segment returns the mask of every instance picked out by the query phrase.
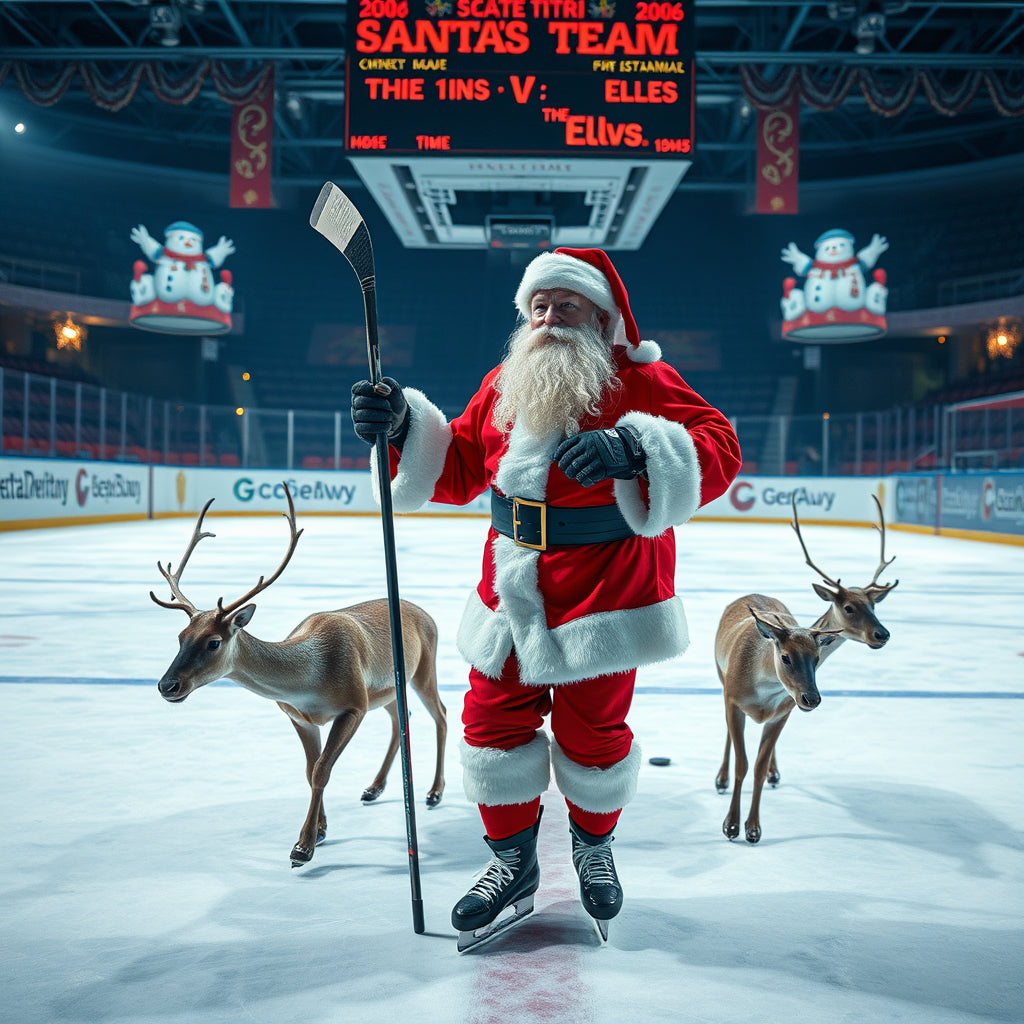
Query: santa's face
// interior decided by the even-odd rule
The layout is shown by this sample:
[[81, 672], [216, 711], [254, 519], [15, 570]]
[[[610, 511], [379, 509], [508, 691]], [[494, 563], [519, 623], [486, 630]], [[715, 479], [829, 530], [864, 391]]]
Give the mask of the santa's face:
[[603, 400], [614, 383], [615, 366], [610, 343], [604, 338], [600, 323], [607, 318], [587, 300], [575, 295], [590, 307], [590, 319], [573, 326], [567, 325], [561, 317], [576, 319], [580, 314], [574, 302], [558, 311], [558, 300], [544, 316], [537, 316], [538, 326], [522, 323], [510, 337], [509, 351], [494, 385], [499, 394], [492, 421], [502, 431], [521, 421], [525, 429], [536, 436], [544, 436], [556, 432], [567, 437], [579, 431], [581, 419], [598, 415]]
[[199, 254], [202, 250], [202, 236], [196, 232], [180, 229], [175, 229], [167, 232], [165, 238], [165, 247], [175, 252], [186, 254]]
[[849, 260], [853, 255], [853, 244], [851, 240], [843, 237], [836, 236], [825, 239], [817, 248], [815, 255], [820, 262], [835, 263]]
[[553, 289], [537, 291], [532, 298], [530, 324], [531, 330], [546, 326], [577, 327], [594, 322], [595, 313], [599, 313], [602, 329], [607, 321], [607, 315], [598, 310], [593, 302], [580, 294], [564, 289]]

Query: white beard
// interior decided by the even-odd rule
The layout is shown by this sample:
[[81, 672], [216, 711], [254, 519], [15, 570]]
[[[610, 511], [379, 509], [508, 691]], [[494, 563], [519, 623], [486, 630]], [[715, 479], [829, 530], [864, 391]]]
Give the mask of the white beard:
[[556, 432], [566, 437], [578, 434], [582, 418], [598, 415], [604, 399], [619, 386], [610, 345], [595, 326], [530, 328], [529, 324], [524, 324], [511, 335], [506, 358], [493, 385], [500, 395], [493, 412], [493, 424], [506, 433], [517, 420], [534, 436], [545, 436]]

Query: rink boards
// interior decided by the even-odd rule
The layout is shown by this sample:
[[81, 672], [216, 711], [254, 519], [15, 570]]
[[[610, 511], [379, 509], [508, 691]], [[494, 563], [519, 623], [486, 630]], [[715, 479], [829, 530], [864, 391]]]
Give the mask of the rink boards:
[[[279, 514], [283, 509], [286, 482], [298, 511], [305, 515], [369, 514], [378, 512], [369, 472], [362, 470], [254, 470], [234, 468], [170, 467], [125, 463], [0, 457], [0, 531], [178, 516], [194, 517], [209, 498], [216, 499], [211, 514]], [[695, 519], [761, 522], [789, 521], [794, 500], [803, 522], [837, 525], [870, 525], [877, 519], [873, 497], [879, 497], [888, 525], [954, 536], [1018, 544], [1024, 543], [1024, 471], [970, 473], [927, 473], [857, 477], [771, 477], [740, 474], [724, 495], [703, 507]], [[421, 514], [488, 516], [489, 506], [486, 493], [464, 507], [428, 504]]]

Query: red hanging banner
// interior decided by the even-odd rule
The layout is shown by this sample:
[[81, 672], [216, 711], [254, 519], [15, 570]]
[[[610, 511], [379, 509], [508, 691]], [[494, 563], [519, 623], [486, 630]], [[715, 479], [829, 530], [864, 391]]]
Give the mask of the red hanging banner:
[[272, 204], [272, 149], [274, 106], [274, 81], [271, 73], [263, 90], [253, 99], [234, 107], [232, 127], [230, 186], [230, 208], [269, 208]]
[[799, 98], [794, 98], [785, 106], [758, 111], [757, 129], [756, 212], [770, 214], [796, 214], [798, 209], [799, 165]]

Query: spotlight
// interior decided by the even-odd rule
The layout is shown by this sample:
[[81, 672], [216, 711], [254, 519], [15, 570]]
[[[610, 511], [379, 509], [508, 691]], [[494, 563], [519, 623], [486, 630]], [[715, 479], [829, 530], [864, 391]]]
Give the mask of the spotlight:
[[156, 4], [150, 10], [150, 26], [152, 34], [158, 37], [161, 45], [169, 47], [179, 46], [180, 42], [181, 14], [177, 7], [172, 4]]
[[868, 2], [858, 16], [853, 29], [853, 33], [857, 40], [854, 50], [860, 55], [869, 55], [874, 52], [877, 40], [884, 36], [886, 28], [886, 16], [881, 3], [877, 2]]
[[26, 130], [26, 126], [23, 122], [19, 122], [14, 125], [14, 129], [15, 133], [19, 134], [23, 134]]

